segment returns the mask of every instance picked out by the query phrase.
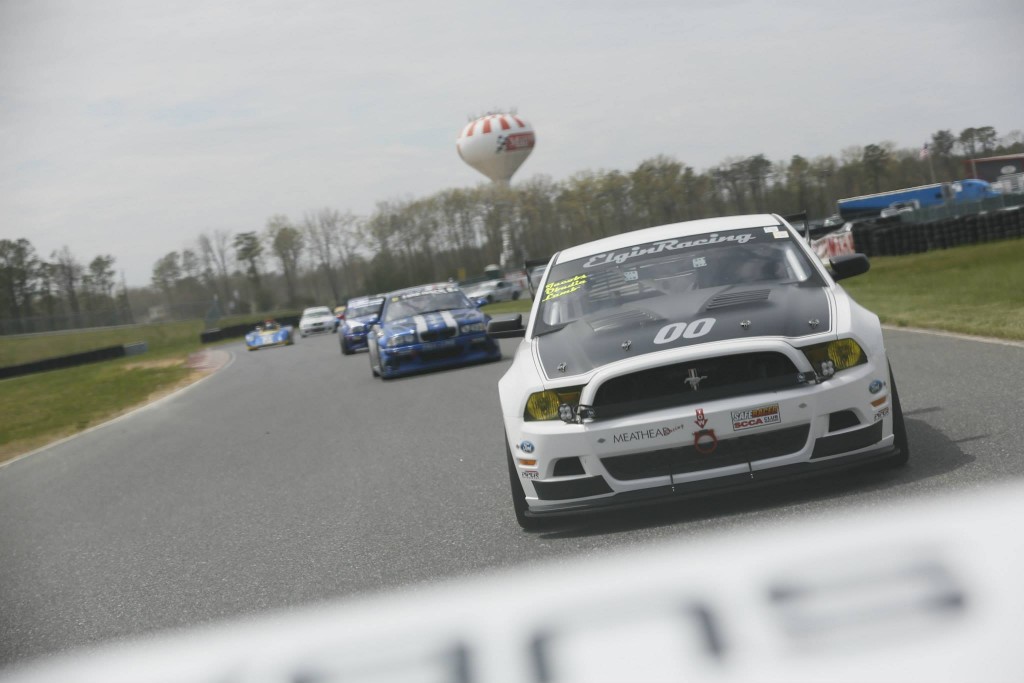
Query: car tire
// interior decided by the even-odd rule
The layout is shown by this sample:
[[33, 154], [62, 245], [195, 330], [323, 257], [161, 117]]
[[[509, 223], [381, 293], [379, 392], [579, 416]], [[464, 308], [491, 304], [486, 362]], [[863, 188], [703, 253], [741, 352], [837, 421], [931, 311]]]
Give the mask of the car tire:
[[893, 467], [903, 467], [908, 463], [910, 452], [909, 445], [904, 418], [895, 380], [890, 365], [890, 384], [892, 397], [892, 401], [894, 444], [899, 450], [899, 454], [892, 457], [889, 461], [889, 465]]
[[524, 491], [519, 479], [519, 473], [515, 465], [506, 436], [505, 443], [513, 507], [517, 523], [524, 531], [536, 531], [542, 528], [542, 521], [526, 515], [528, 507]]
[[488, 304], [490, 304], [494, 303], [494, 298], [492, 295], [488, 295], [486, 298]]
[[512, 300], [518, 300], [520, 297], [520, 292], [516, 291], [517, 292], [513, 292], [512, 296]]
[[342, 355], [352, 355], [353, 351], [349, 348], [345, 341], [344, 337], [342, 336], [340, 344], [341, 350]]

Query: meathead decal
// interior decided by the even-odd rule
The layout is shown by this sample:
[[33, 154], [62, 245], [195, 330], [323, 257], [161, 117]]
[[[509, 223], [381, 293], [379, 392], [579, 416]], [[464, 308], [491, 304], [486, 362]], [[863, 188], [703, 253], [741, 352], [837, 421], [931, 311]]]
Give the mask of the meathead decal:
[[736, 431], [763, 426], [769, 424], [776, 424], [781, 423], [780, 409], [777, 403], [757, 407], [751, 409], [731, 412], [731, 416], [733, 424], [733, 430]]
[[622, 443], [637, 440], [644, 440], [653, 439], [669, 435], [685, 426], [679, 425], [672, 427], [662, 427], [640, 430], [613, 435], [613, 443]]

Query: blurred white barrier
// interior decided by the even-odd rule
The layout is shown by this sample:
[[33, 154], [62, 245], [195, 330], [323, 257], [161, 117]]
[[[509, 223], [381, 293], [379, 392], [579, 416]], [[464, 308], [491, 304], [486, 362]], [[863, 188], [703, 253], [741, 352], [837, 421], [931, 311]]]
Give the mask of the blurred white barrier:
[[742, 532], [701, 541], [627, 548], [605, 556], [534, 565], [475, 578], [155, 638], [29, 665], [0, 677], [10, 682], [187, 683], [477, 682], [722, 681], [1024, 681], [1024, 537], [1024, 485], [1018, 483], [961, 496], [894, 505], [887, 509]]

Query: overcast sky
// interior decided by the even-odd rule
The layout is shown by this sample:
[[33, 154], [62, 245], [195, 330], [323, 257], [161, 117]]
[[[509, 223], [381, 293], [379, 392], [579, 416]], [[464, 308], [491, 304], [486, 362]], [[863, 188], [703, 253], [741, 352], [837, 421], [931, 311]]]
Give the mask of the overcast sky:
[[85, 263], [98, 253], [113, 253], [131, 285], [148, 284], [153, 263], [166, 252], [192, 246], [202, 230], [260, 231], [273, 213], [296, 219], [325, 206], [368, 216], [380, 200], [426, 196], [444, 188], [473, 186], [487, 181], [458, 158], [454, 140], [472, 114], [512, 106], [537, 129], [537, 146], [513, 182], [541, 173], [560, 180], [580, 170], [632, 169], [642, 160], [664, 153], [702, 170], [730, 157], [763, 153], [773, 160], [838, 153], [845, 147], [889, 140], [901, 147], [919, 147], [937, 129], [993, 125], [1001, 135], [1024, 126], [1024, 1], [996, 0], [982, 3], [942, 0], [809, 2], [540, 0], [301, 1], [219, 0], [0, 0], [0, 238], [28, 238], [43, 256], [65, 244]]

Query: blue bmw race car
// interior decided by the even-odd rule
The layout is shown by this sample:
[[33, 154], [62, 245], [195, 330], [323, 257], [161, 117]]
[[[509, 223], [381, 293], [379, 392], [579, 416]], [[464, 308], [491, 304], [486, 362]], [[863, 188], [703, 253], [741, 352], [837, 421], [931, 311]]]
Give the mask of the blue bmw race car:
[[497, 342], [486, 334], [486, 325], [490, 318], [479, 310], [455, 284], [440, 283], [399, 290], [386, 295], [379, 323], [373, 326], [367, 339], [372, 374], [386, 379], [422, 371], [472, 363], [500, 360], [501, 352]]
[[269, 320], [260, 325], [256, 326], [255, 330], [247, 333], [245, 339], [248, 350], [252, 351], [265, 347], [294, 344], [293, 326], [282, 326], [275, 321]]
[[367, 348], [367, 334], [371, 326], [378, 322], [384, 301], [384, 296], [376, 296], [372, 297], [362, 297], [349, 300], [345, 308], [343, 321], [340, 330], [340, 345], [342, 354], [351, 356], [355, 351]]

